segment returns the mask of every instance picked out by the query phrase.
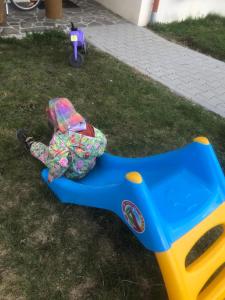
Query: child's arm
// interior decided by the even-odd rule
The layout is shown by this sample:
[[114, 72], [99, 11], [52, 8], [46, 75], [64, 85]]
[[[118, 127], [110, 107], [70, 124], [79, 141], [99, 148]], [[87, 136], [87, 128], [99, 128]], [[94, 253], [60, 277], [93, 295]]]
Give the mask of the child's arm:
[[85, 150], [80, 147], [79, 146], [79, 141], [78, 144], [75, 148], [75, 152], [77, 156], [83, 159], [85, 159], [91, 157], [93, 157], [92, 158], [101, 156], [104, 152], [107, 144], [107, 141], [105, 135], [99, 130], [95, 128], [95, 136], [96, 137], [92, 138], [82, 135], [80, 138], [80, 144], [82, 144], [86, 145]]
[[97, 157], [101, 156], [104, 152], [106, 148], [107, 144], [107, 140], [105, 136], [100, 130], [95, 128], [95, 141], [92, 148], [92, 156], [93, 154], [96, 158]]

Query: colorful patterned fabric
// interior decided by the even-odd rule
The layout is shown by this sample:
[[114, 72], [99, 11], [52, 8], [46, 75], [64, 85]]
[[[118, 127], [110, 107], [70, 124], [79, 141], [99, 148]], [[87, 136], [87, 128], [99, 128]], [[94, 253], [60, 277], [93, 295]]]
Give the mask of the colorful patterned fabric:
[[57, 98], [49, 101], [48, 116], [49, 119], [54, 126], [54, 134], [50, 143], [49, 147], [39, 142], [32, 143], [30, 151], [32, 155], [38, 159], [48, 167], [49, 171], [49, 179], [51, 180], [64, 175], [69, 178], [82, 178], [95, 166], [96, 158], [104, 153], [106, 146], [106, 139], [103, 133], [99, 130], [86, 123], [83, 117], [77, 113], [72, 104], [67, 98]]
[[66, 98], [57, 98], [50, 100], [49, 103], [48, 115], [54, 125], [54, 127], [64, 133], [65, 132], [69, 130], [73, 130], [77, 131], [86, 129], [85, 128], [85, 119], [78, 113], [76, 111], [71, 102]]
[[69, 178], [74, 179], [79, 179], [83, 177], [94, 167], [96, 162], [96, 158], [100, 156], [104, 153], [107, 143], [106, 138], [102, 132], [94, 127], [95, 136], [93, 137], [83, 135], [73, 131], [68, 131], [65, 133], [58, 131], [54, 134], [50, 143], [49, 147], [39, 142], [34, 142], [32, 145], [30, 150], [32, 155], [44, 163], [48, 167], [49, 171], [50, 178], [53, 179], [64, 175]]

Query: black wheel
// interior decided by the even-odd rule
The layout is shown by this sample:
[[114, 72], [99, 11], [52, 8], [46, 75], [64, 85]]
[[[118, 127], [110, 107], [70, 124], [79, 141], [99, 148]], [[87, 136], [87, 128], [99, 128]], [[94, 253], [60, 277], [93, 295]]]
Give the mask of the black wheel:
[[15, 7], [16, 7], [21, 10], [26, 11], [31, 10], [35, 8], [39, 5], [42, 0], [11, 0], [11, 1]]
[[80, 54], [81, 53], [86, 55], [88, 51], [88, 46], [87, 42], [86, 42], [84, 47], [79, 47]]
[[81, 67], [82, 63], [83, 65], [84, 59], [84, 58], [82, 54], [78, 52], [77, 56], [77, 60], [75, 60], [74, 55], [75, 54], [71, 54], [69, 60], [71, 66], [77, 68]]

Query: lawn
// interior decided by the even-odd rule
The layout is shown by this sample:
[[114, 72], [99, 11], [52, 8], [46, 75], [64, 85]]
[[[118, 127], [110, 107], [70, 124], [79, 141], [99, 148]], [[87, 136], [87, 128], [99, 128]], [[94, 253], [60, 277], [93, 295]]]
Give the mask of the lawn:
[[149, 26], [150, 29], [170, 40], [175, 41], [193, 49], [201, 52], [216, 58], [220, 60], [225, 61], [225, 18], [217, 15], [208, 15], [206, 18], [192, 19], [191, 18], [181, 22], [174, 22], [166, 24], [157, 23]]
[[66, 39], [63, 33], [50, 32], [43, 35], [35, 34], [22, 40], [0, 39], [0, 199], [0, 299], [8, 300], [37, 299], [51, 300], [63, 299], [67, 300], [80, 299], [142, 299], [163, 300], [167, 299], [162, 279], [153, 254], [145, 250], [120, 220], [110, 213], [100, 210], [60, 204], [40, 179], [41, 164], [33, 159], [18, 145], [15, 134], [17, 128], [26, 127], [38, 139], [48, 143], [51, 133], [48, 128], [45, 116], [45, 108], [49, 99], [58, 96], [64, 96], [71, 99], [78, 111], [85, 115], [90, 122], [104, 131], [108, 138], [108, 151], [115, 154], [133, 157], [159, 153], [185, 145], [198, 135], [207, 136], [214, 145], [223, 167], [225, 167], [225, 148], [224, 144], [225, 120], [171, 93], [168, 89], [136, 72], [113, 58], [91, 48], [84, 66], [79, 70], [69, 67]]

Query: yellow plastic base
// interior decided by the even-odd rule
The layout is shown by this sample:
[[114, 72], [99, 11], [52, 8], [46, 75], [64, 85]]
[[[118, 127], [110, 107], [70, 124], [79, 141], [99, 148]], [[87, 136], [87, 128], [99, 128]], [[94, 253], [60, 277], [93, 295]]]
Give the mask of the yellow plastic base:
[[211, 283], [208, 287], [201, 292], [202, 288], [211, 276], [225, 261], [225, 230], [224, 230], [222, 234], [202, 255], [186, 268], [185, 263], [186, 256], [198, 240], [208, 231], [216, 226], [221, 225], [225, 228], [225, 203], [224, 203], [198, 225], [185, 235], [174, 243], [168, 251], [155, 253], [164, 279], [169, 297], [172, 300], [225, 300], [225, 268]]

